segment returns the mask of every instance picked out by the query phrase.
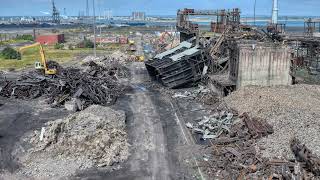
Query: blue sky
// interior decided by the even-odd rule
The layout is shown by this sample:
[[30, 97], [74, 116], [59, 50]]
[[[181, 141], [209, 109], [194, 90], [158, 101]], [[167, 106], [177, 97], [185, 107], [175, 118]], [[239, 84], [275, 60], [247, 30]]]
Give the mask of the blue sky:
[[[243, 15], [253, 15], [253, 4], [254, 0], [95, 0], [97, 5], [96, 9], [97, 13], [105, 9], [111, 9], [114, 15], [128, 15], [133, 11], [144, 11], [152, 15], [174, 15], [177, 9], [186, 7], [198, 9], [215, 9], [240, 7]], [[40, 11], [51, 12], [51, 5], [50, 0], [0, 0], [0, 16], [10, 16], [17, 15], [26, 16], [43, 15]], [[280, 11], [279, 15], [296, 15], [300, 16], [304, 15], [309, 16], [320, 16], [319, 6], [320, 8], [320, 0], [279, 0]], [[58, 9], [62, 12], [65, 7], [68, 15], [77, 15], [80, 10], [85, 12], [86, 0], [55, 0]], [[257, 0], [257, 15], [270, 15], [271, 13], [272, 0]], [[92, 11], [92, 0], [90, 0], [90, 14]]]

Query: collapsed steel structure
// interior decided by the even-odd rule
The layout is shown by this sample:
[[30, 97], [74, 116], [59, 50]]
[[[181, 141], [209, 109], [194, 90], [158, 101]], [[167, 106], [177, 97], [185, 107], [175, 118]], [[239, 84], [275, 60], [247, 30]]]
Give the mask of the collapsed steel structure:
[[146, 62], [146, 66], [149, 73], [151, 77], [153, 77], [158, 80], [163, 84], [171, 88], [179, 87], [186, 84], [190, 83], [195, 82], [201, 79], [201, 75], [206, 62], [207, 62], [207, 57], [202, 49], [198, 46], [193, 46], [192, 43], [185, 41], [175, 48], [157, 55], [152, 61]]
[[[160, 81], [164, 85], [171, 88], [175, 88], [199, 81], [207, 72], [219, 69], [221, 70], [225, 68], [219, 65], [218, 61], [214, 61], [218, 58], [218, 54], [226, 36], [232, 31], [239, 29], [240, 21], [240, 13], [239, 9], [233, 9], [232, 11], [220, 10], [216, 11], [206, 10], [199, 11], [192, 9], [184, 9], [182, 10], [178, 10], [177, 25], [177, 29], [180, 33], [180, 45], [172, 49], [157, 55], [152, 59], [146, 62], [145, 63], [151, 77]], [[199, 37], [199, 25], [188, 20], [188, 16], [200, 16], [198, 15], [209, 16], [216, 16], [218, 22], [211, 22], [211, 31], [216, 32], [222, 32], [221, 36], [211, 38]]]
[[[316, 28], [311, 25], [313, 21], [306, 21], [306, 33], [301, 36], [291, 35], [285, 33], [285, 24], [269, 24], [265, 30], [250, 26], [240, 24], [240, 10], [236, 8], [231, 10], [216, 10], [218, 11], [206, 10], [183, 9], [177, 11], [177, 29], [180, 33], [180, 39], [181, 43], [176, 47], [161, 53], [149, 60], [145, 62], [145, 64], [150, 76], [164, 85], [170, 88], [177, 88], [196, 83], [200, 80], [209, 78], [214, 76], [212, 83], [227, 94], [235, 89], [237, 73], [237, 64], [239, 57], [238, 44], [244, 42], [250, 41], [254, 44], [258, 42], [269, 44], [274, 44], [274, 46], [288, 45], [293, 50], [292, 61], [293, 66], [302, 66], [318, 70], [320, 73], [320, 39], [313, 36]], [[213, 36], [203, 36], [200, 32], [200, 26], [189, 20], [189, 16], [215, 16], [216, 22], [211, 22], [210, 31], [215, 33]], [[294, 72], [291, 73], [294, 77]]]

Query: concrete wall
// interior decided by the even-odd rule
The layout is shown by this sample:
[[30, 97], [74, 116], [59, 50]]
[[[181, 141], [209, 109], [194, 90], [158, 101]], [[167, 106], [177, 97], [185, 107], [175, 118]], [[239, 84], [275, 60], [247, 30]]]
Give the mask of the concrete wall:
[[258, 45], [247, 44], [243, 45], [239, 45], [239, 52], [238, 71], [236, 80], [237, 88], [244, 86], [253, 85], [265, 86], [282, 85], [290, 85], [292, 82], [292, 78], [290, 74], [291, 60], [291, 55], [290, 50], [286, 47], [282, 46], [268, 45], [262, 44]]

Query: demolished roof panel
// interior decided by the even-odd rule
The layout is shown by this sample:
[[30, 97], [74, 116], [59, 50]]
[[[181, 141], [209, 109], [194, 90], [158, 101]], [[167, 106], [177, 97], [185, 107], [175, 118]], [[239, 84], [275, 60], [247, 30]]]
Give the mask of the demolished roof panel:
[[171, 60], [175, 61], [181, 60], [182, 57], [189, 56], [194, 54], [200, 51], [196, 45], [195, 47], [194, 47], [190, 49], [188, 49], [178, 54], [171, 56], [170, 59], [173, 59]]
[[186, 41], [185, 41], [183, 42], [182, 42], [176, 47], [172, 49], [166, 51], [155, 56], [155, 58], [160, 59], [164, 58], [164, 57], [174, 53], [175, 52], [180, 49], [185, 48], [190, 48], [192, 47], [192, 43], [190, 43]]

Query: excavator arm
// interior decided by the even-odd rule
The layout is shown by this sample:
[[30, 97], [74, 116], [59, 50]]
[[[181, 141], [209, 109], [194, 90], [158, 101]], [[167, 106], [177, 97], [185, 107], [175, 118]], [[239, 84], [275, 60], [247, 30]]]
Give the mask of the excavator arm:
[[39, 47], [39, 51], [41, 59], [41, 63], [45, 71], [45, 74], [50, 75], [55, 75], [56, 73], [56, 69], [50, 69], [47, 67], [47, 63], [43, 47], [42, 46], [40, 43], [36, 43], [34, 44], [22, 47], [19, 50], [22, 55], [22, 51], [26, 49], [35, 47]]

